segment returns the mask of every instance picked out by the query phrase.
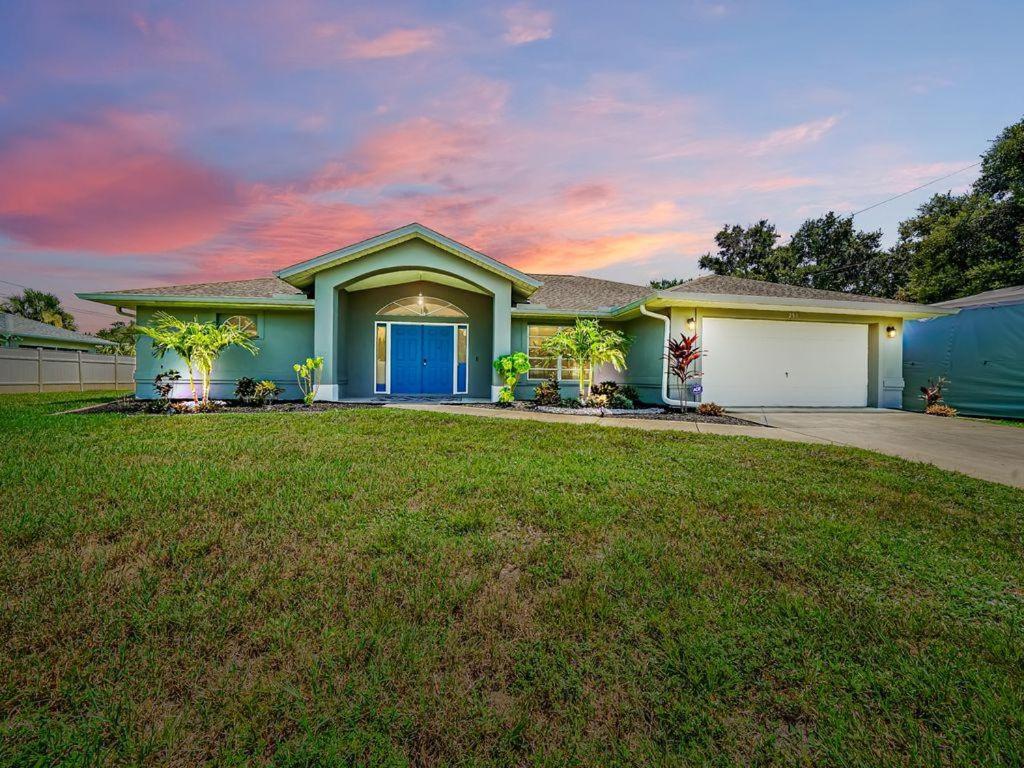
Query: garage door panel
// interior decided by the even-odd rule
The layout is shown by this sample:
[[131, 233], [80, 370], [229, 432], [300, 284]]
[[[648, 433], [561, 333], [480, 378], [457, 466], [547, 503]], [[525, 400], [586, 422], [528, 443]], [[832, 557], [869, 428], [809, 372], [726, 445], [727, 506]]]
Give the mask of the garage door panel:
[[813, 323], [797, 321], [773, 321], [706, 318], [703, 322], [703, 398], [728, 406], [865, 406], [867, 402], [867, 375], [868, 333], [866, 324]]

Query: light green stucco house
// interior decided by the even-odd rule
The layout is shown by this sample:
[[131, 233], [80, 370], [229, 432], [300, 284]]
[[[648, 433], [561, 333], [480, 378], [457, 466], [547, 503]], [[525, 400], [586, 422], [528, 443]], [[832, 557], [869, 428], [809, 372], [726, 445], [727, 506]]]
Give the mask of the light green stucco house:
[[[529, 353], [533, 367], [516, 394], [528, 399], [539, 381], [553, 374], [572, 393], [575, 373], [564, 361], [547, 359], [540, 349], [546, 336], [579, 317], [596, 318], [633, 338], [625, 372], [597, 371], [595, 381], [610, 379], [634, 385], [647, 403], [712, 400], [728, 406], [901, 406], [902, 388], [902, 321], [943, 314], [943, 310], [897, 301], [720, 276], [705, 276], [667, 290], [570, 275], [526, 274], [419, 224], [412, 224], [283, 269], [272, 276], [250, 280], [80, 294], [82, 298], [134, 311], [143, 326], [160, 310], [184, 317], [237, 323], [250, 329], [261, 352], [256, 358], [237, 348], [225, 351], [214, 368], [212, 396], [230, 397], [239, 376], [276, 380], [290, 397], [298, 397], [291, 365], [316, 354], [325, 360], [321, 400], [405, 397], [495, 399], [500, 383], [492, 369], [493, 359], [512, 350]], [[666, 374], [666, 339], [696, 332], [703, 347], [701, 392], [680, 392]], [[183, 369], [179, 360], [153, 358], [147, 337], [138, 340], [136, 378], [138, 396], [153, 397], [152, 379], [163, 368]]]

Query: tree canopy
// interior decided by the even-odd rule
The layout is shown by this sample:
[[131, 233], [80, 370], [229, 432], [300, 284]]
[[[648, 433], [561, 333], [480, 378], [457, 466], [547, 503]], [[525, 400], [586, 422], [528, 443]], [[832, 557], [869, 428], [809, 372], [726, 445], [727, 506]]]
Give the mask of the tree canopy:
[[856, 229], [853, 217], [832, 212], [803, 222], [785, 245], [778, 245], [779, 233], [766, 218], [751, 225], [727, 224], [714, 236], [719, 250], [702, 256], [698, 266], [713, 273], [929, 303], [960, 297], [1003, 287], [1024, 284], [1024, 119], [1004, 129], [982, 156], [981, 173], [968, 192], [958, 195], [949, 192], [936, 194], [921, 206], [915, 215], [899, 224], [897, 243], [890, 249], [881, 248], [882, 231], [867, 232]]
[[122, 321], [116, 321], [108, 327], [100, 330], [95, 333], [97, 337], [117, 343], [117, 347], [111, 351], [121, 355], [134, 355], [136, 340], [138, 333], [135, 323], [126, 323]]
[[59, 298], [54, 294], [26, 288], [22, 294], [8, 296], [0, 305], [0, 311], [20, 315], [26, 318], [69, 330], [77, 330], [77, 326], [74, 316], [63, 307]]

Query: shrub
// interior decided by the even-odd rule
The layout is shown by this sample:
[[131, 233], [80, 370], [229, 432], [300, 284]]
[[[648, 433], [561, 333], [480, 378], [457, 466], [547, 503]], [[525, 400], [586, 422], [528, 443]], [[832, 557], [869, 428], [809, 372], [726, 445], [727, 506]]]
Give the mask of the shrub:
[[293, 365], [299, 388], [303, 395], [303, 402], [308, 406], [316, 399], [322, 375], [323, 363], [323, 357], [319, 356], [314, 358], [307, 358], [304, 363], [298, 363]]
[[543, 406], [558, 406], [561, 400], [559, 385], [555, 377], [552, 376], [535, 387], [535, 404]]
[[636, 407], [635, 403], [620, 390], [608, 396], [609, 400], [609, 407], [616, 409], [631, 410]]
[[154, 377], [154, 388], [159, 396], [146, 405], [146, 410], [151, 413], [163, 413], [167, 411], [170, 405], [170, 395], [172, 394], [175, 382], [181, 379], [180, 373], [175, 370], [162, 371]]
[[498, 373], [504, 383], [499, 393], [498, 402], [502, 404], [511, 404], [514, 400], [514, 389], [520, 376], [528, 372], [530, 368], [529, 358], [524, 352], [515, 352], [510, 354], [503, 355], [494, 360], [493, 369]]
[[634, 407], [638, 407], [641, 403], [639, 395], [635, 387], [631, 385], [624, 385], [619, 388], [619, 393], [624, 397], [631, 401]]
[[620, 388], [619, 384], [613, 381], [604, 381], [592, 386], [591, 391], [591, 395], [597, 395], [610, 396], [619, 392]]
[[708, 416], [723, 416], [725, 413], [725, 408], [717, 403], [708, 401], [700, 404], [697, 409], [697, 414]]
[[929, 379], [927, 386], [920, 387], [920, 391], [922, 392], [921, 399], [925, 401], [926, 410], [932, 406], [941, 403], [943, 399], [943, 390], [945, 386], [949, 384], [948, 380], [941, 376], [934, 380]]
[[608, 408], [610, 399], [608, 395], [598, 394], [591, 394], [581, 400], [582, 407], [593, 408]]
[[254, 379], [247, 377], [241, 377], [236, 382], [236, 386], [234, 392], [235, 398], [243, 402], [249, 403], [254, 402], [257, 383]]
[[269, 380], [263, 380], [256, 383], [253, 394], [253, 401], [261, 405], [267, 405], [274, 402], [282, 393], [282, 389], [273, 381]]
[[574, 409], [582, 407], [580, 399], [575, 398], [567, 398], [560, 400], [559, 407]]
[[954, 408], [943, 403], [932, 403], [926, 407], [925, 412], [926, 414], [943, 417], [955, 417], [959, 412]]

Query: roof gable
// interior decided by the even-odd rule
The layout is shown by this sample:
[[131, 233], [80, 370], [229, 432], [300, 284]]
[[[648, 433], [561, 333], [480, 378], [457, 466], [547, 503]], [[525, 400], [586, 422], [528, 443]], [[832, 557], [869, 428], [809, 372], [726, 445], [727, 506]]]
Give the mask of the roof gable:
[[116, 343], [101, 338], [58, 327], [10, 313], [0, 313], [0, 335], [48, 339], [55, 341], [73, 342], [105, 346], [112, 346]]
[[317, 272], [385, 249], [413, 239], [418, 239], [510, 280], [517, 289], [525, 294], [530, 294], [540, 286], [540, 282], [529, 275], [445, 236], [419, 223], [413, 223], [405, 226], [285, 268], [276, 272], [276, 276], [296, 286], [304, 286], [310, 283]]

